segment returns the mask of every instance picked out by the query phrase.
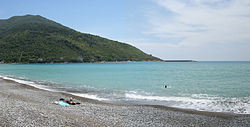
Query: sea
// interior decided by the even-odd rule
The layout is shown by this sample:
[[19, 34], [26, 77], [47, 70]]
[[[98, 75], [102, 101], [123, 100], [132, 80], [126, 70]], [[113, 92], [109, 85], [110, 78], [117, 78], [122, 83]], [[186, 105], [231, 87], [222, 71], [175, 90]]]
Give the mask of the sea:
[[126, 104], [153, 105], [159, 105], [178, 108], [212, 112], [218, 112], [242, 114], [250, 114], [250, 62], [239, 62], [233, 61], [235, 62], [131, 62], [109, 63], [71, 63], [49, 64], [0, 64], [0, 78], [14, 81], [20, 83], [51, 91], [63, 92], [78, 96], [111, 103]]

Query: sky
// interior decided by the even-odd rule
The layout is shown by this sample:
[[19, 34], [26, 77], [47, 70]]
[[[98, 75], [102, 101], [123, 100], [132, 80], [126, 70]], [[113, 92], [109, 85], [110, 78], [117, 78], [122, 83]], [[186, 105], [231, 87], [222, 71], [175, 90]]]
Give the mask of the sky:
[[0, 19], [6, 19], [12, 16], [17, 16], [29, 14], [40, 15], [74, 29], [83, 33], [88, 33], [100, 36], [114, 40], [130, 44], [138, 48], [147, 53], [162, 59], [189, 59], [201, 61], [250, 61], [250, 0], [70, 0], [0, 0]]

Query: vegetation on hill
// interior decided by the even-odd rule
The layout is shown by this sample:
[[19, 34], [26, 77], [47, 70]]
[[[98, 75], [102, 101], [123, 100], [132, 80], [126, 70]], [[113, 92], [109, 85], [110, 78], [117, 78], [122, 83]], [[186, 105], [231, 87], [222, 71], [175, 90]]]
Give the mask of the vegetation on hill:
[[81, 33], [55, 22], [47, 19], [38, 15], [27, 15], [23, 16], [15, 16], [10, 18], [6, 20], [0, 20], [0, 62], [3, 61], [6, 63], [37, 63], [60, 62], [86, 62], [109, 61], [149, 61], [160, 60], [160, 59], [147, 54], [136, 48], [132, 46], [127, 44], [114, 41], [101, 37], [89, 34]]

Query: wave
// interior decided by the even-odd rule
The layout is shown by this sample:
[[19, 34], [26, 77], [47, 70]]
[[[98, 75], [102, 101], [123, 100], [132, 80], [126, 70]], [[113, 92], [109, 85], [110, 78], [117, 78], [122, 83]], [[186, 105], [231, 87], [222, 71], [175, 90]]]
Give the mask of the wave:
[[46, 88], [46, 86], [40, 85], [32, 81], [28, 81], [23, 79], [19, 79], [7, 76], [1, 76], [0, 74], [0, 78], [7, 80], [13, 81], [21, 84], [27, 85], [40, 89], [50, 91], [56, 91], [51, 89]]
[[82, 97], [95, 100], [102, 101], [108, 101], [109, 99], [98, 97], [98, 95], [92, 94], [75, 93], [64, 91], [57, 90], [55, 87], [54, 89], [47, 87], [49, 86], [41, 85], [40, 84], [33, 81], [28, 81], [24, 79], [13, 78], [13, 77], [8, 76], [4, 76], [0, 75], [0, 78], [7, 80], [13, 81], [21, 84], [28, 85], [39, 89], [55, 92], [61, 92], [69, 94], [76, 96]]
[[69, 93], [76, 96], [77, 96], [91, 99], [101, 101], [109, 101], [109, 99], [105, 98], [98, 97], [98, 95], [94, 95], [93, 93], [93, 95], [89, 94], [75, 93]]
[[137, 94], [128, 92], [128, 93], [124, 94], [127, 99], [138, 100], [151, 101], [154, 103], [155, 101], [157, 105], [157, 102], [166, 102], [166, 106], [187, 109], [192, 109], [202, 111], [221, 112], [235, 113], [238, 114], [250, 114], [250, 102], [249, 98], [245, 97], [241, 98], [227, 98], [211, 96], [211, 97], [207, 95], [202, 94], [198, 94], [192, 95], [189, 97], [177, 97], [171, 96], [167, 97], [163, 96], [150, 96]]

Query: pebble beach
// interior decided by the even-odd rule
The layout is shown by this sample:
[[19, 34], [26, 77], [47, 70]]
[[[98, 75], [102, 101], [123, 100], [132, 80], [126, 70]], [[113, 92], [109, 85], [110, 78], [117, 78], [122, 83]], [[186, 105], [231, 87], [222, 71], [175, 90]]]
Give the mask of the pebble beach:
[[[102, 126], [121, 127], [141, 126], [146, 127], [172, 127], [194, 126], [201, 127], [199, 126], [212, 127], [216, 126], [225, 127], [250, 127], [250, 114], [232, 114], [224, 113], [206, 112], [173, 108], [163, 106], [145, 105], [112, 104], [75, 96], [58, 92], [53, 92], [39, 89], [29, 86], [11, 81], [0, 79], [0, 127], [12, 127], [33, 126], [38, 127], [43, 126], [60, 126], [89, 127], [98, 127]], [[61, 98], [68, 98], [73, 97], [74, 101], [80, 102], [80, 105], [73, 105], [65, 107], [53, 103]]]

